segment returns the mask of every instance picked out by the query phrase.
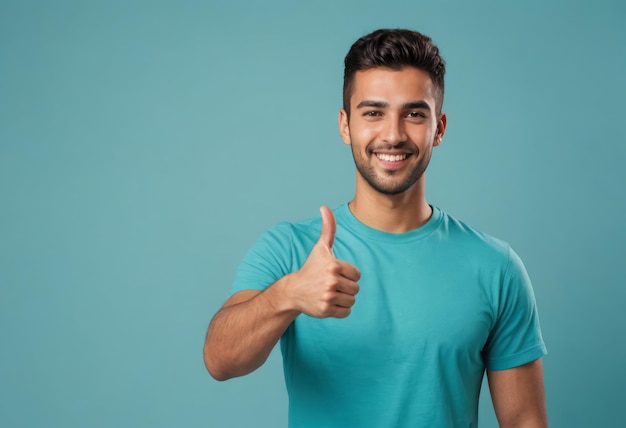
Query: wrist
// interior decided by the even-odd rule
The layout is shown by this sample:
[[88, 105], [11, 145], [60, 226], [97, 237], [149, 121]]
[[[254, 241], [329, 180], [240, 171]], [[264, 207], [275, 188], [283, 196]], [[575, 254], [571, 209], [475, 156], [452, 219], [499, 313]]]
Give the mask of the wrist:
[[294, 273], [286, 275], [278, 280], [264, 291], [262, 294], [278, 314], [291, 314], [294, 318], [301, 313], [296, 304], [294, 299], [290, 294], [291, 285], [294, 281]]

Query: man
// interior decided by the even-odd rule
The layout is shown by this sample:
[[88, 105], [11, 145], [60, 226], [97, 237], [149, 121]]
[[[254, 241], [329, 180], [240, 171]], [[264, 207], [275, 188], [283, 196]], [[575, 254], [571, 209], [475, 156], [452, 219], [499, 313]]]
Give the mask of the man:
[[541, 358], [545, 354], [531, 284], [520, 260], [507, 244], [479, 232], [425, 202], [425, 173], [433, 147], [441, 143], [448, 121], [442, 110], [445, 64], [431, 38], [409, 30], [378, 30], [356, 41], [345, 58], [344, 103], [338, 117], [342, 140], [351, 147], [357, 171], [355, 199], [333, 211], [323, 206], [320, 217], [294, 224], [282, 223], [264, 234], [240, 263], [231, 296], [210, 323], [204, 350], [205, 365], [218, 381], [246, 374], [261, 366], [280, 339], [289, 399], [289, 427], [476, 427], [480, 386], [486, 369], [496, 414], [502, 427], [547, 427]]

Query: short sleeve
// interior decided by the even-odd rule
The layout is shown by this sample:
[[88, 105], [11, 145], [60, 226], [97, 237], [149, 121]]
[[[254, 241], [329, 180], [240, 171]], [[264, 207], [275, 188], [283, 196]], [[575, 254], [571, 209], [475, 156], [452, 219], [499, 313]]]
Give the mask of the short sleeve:
[[535, 298], [530, 279], [520, 258], [510, 247], [508, 263], [503, 276], [498, 300], [496, 321], [483, 352], [487, 370], [503, 370], [519, 366], [535, 360], [547, 354], [541, 332]]
[[291, 223], [281, 223], [263, 234], [253, 245], [246, 254], [237, 269], [234, 281], [231, 290], [231, 295], [243, 290], [262, 290], [290, 272], [292, 256]]

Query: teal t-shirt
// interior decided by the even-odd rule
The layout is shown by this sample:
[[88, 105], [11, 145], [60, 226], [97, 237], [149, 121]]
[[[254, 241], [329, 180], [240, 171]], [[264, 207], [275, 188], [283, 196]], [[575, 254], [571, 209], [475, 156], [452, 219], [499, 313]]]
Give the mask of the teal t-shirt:
[[[334, 210], [338, 227], [333, 249], [336, 258], [349, 262], [361, 270], [360, 289], [350, 315], [343, 319], [318, 319], [300, 314], [281, 338], [285, 380], [289, 397], [289, 424], [290, 428], [368, 427], [477, 427], [478, 401], [484, 371], [513, 368], [541, 357], [547, 353], [542, 338], [531, 284], [523, 264], [508, 244], [479, 232], [434, 207], [430, 220], [418, 229], [403, 234], [392, 234], [373, 229], [358, 221], [345, 204]], [[283, 276], [300, 269], [320, 235], [321, 217], [298, 223], [281, 223], [264, 234], [249, 251], [239, 267], [232, 292], [248, 289], [264, 289]]]

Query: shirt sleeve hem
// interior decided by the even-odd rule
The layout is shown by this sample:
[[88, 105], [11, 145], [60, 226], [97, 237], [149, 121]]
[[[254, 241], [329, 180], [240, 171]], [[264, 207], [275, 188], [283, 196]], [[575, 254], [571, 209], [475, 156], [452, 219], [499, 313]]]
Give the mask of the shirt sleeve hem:
[[547, 350], [544, 343], [541, 343], [529, 349], [513, 355], [509, 356], [495, 358], [488, 360], [486, 366], [487, 370], [494, 371], [504, 370], [520, 366], [547, 355]]

